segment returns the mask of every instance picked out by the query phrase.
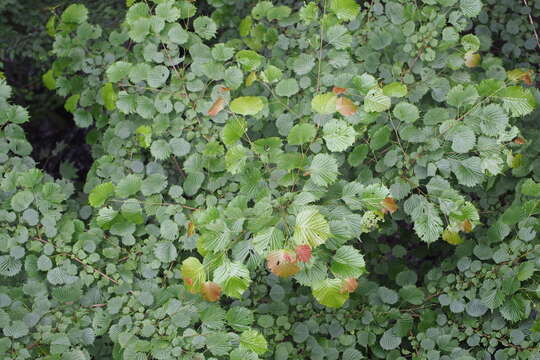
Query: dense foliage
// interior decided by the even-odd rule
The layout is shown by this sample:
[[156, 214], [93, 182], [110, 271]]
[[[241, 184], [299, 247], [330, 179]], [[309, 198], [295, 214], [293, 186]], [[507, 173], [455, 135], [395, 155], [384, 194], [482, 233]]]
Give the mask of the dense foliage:
[[522, 59], [520, 49], [533, 50], [527, 15], [516, 26], [527, 39], [504, 46], [501, 52], [521, 59], [513, 63], [499, 57], [492, 39], [500, 35], [497, 26], [485, 27], [488, 12], [480, 0], [373, 1], [360, 4], [353, 0], [325, 0], [318, 2], [210, 1], [204, 12], [188, 0], [130, 1], [122, 25], [108, 29], [92, 23], [86, 6], [74, 3], [49, 22], [55, 61], [43, 77], [44, 85], [61, 95], [78, 128], [85, 128], [94, 163], [80, 189], [66, 180], [56, 180], [36, 168], [21, 125], [30, 118], [22, 107], [10, 103], [11, 88], [0, 82], [2, 233], [0, 240], [0, 329], [0, 349], [10, 359], [176, 359], [376, 359], [540, 359], [540, 321], [536, 319], [540, 295], [540, 221], [540, 139], [535, 110], [540, 94], [534, 87], [536, 58]]

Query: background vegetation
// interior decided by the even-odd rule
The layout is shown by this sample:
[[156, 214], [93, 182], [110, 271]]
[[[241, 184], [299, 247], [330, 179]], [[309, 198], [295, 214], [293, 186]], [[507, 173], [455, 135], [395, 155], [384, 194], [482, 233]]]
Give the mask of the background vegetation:
[[356, 2], [352, 0], [292, 1], [127, 1], [112, 2], [8, 1], [0, 4], [1, 63], [5, 79], [0, 80], [0, 279], [0, 357], [14, 359], [540, 359], [540, 240], [540, 148], [537, 75], [540, 64], [537, 29], [540, 1], [445, 0]]

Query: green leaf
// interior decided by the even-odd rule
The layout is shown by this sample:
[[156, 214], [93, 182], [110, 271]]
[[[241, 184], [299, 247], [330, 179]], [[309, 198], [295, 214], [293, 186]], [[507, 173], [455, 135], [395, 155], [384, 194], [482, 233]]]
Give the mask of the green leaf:
[[479, 97], [477, 90], [474, 86], [470, 85], [464, 88], [462, 85], [457, 85], [450, 90], [447, 95], [447, 103], [452, 106], [457, 107], [462, 107], [467, 105], [471, 105], [475, 103]]
[[475, 17], [479, 15], [483, 5], [482, 4], [481, 0], [460, 0], [460, 8], [463, 13], [466, 17], [472, 18]]
[[205, 16], [200, 16], [195, 19], [193, 23], [194, 29], [197, 34], [204, 39], [209, 40], [215, 36], [217, 30], [217, 26], [213, 20], [209, 17]]
[[336, 252], [333, 258], [331, 269], [332, 273], [337, 277], [345, 278], [349, 278], [351, 277], [356, 278], [362, 275], [365, 271], [365, 263], [363, 257], [358, 250], [351, 246], [341, 246]]
[[189, 38], [189, 33], [185, 30], [183, 29], [181, 25], [176, 23], [172, 25], [169, 29], [168, 34], [169, 40], [176, 44], [182, 45], [183, 44], [187, 42]]
[[222, 140], [225, 145], [231, 145], [237, 142], [246, 133], [247, 129], [247, 122], [242, 118], [234, 118], [229, 120], [223, 129], [221, 135]]
[[523, 183], [521, 187], [521, 192], [523, 195], [536, 197], [540, 196], [540, 183], [536, 183], [534, 180], [530, 179], [526, 179]]
[[268, 349], [267, 341], [262, 334], [255, 330], [248, 330], [243, 332], [240, 336], [239, 343], [240, 341], [240, 346], [244, 348], [252, 351], [260, 355], [264, 354]]
[[393, 115], [400, 120], [406, 123], [413, 123], [419, 118], [420, 114], [419, 109], [415, 105], [405, 102], [401, 102], [396, 105], [393, 111]]
[[536, 107], [536, 101], [533, 95], [530, 90], [523, 88], [519, 86], [512, 86], [504, 89], [496, 93], [493, 97], [501, 100], [504, 109], [510, 112], [512, 117], [524, 116], [532, 112]]
[[109, 81], [113, 83], [126, 79], [129, 75], [132, 68], [132, 64], [127, 62], [121, 61], [117, 61], [109, 66], [106, 72]]
[[278, 96], [289, 97], [290, 97], [298, 92], [299, 90], [298, 82], [293, 78], [289, 79], [284, 79], [279, 82], [276, 87], [275, 91]]
[[339, 173], [338, 170], [338, 165], [336, 160], [333, 156], [326, 154], [319, 154], [314, 157], [308, 170], [309, 173], [314, 183], [321, 186], [327, 186], [335, 182]]
[[108, 111], [114, 111], [116, 108], [117, 95], [113, 87], [112, 83], [106, 83], [101, 89], [101, 96], [104, 103], [105, 107]]
[[311, 124], [303, 123], [305, 124], [298, 124], [293, 127], [290, 131], [287, 138], [289, 145], [302, 145], [306, 143], [310, 143], [315, 138], [317, 131], [316, 127]]
[[536, 266], [534, 262], [532, 261], [528, 261], [521, 263], [518, 269], [517, 279], [521, 281], [525, 281], [530, 279], [532, 277], [536, 270]]
[[373, 135], [370, 141], [370, 146], [373, 151], [379, 150], [380, 149], [384, 147], [390, 141], [391, 131], [389, 127], [387, 126], [383, 126], [377, 130]]
[[520, 295], [515, 295], [517, 296], [512, 296], [507, 298], [503, 305], [501, 306], [499, 310], [503, 318], [507, 320], [514, 323], [524, 319], [525, 315], [525, 306], [526, 308], [525, 302]]
[[142, 181], [141, 177], [134, 174], [130, 174], [125, 177], [117, 184], [116, 189], [116, 196], [123, 198], [127, 198], [137, 193], [141, 189]]
[[398, 82], [394, 82], [389, 84], [388, 84], [383, 87], [383, 94], [390, 97], [398, 97], [398, 98], [406, 96], [408, 92], [406, 84], [402, 84]]
[[113, 195], [115, 191], [115, 187], [111, 182], [107, 182], [99, 185], [94, 188], [90, 193], [88, 198], [89, 204], [93, 207], [100, 207], [104, 204], [107, 199]]
[[364, 99], [364, 111], [369, 112], [383, 112], [389, 109], [391, 105], [391, 101], [390, 97], [386, 96], [381, 88], [375, 87], [368, 91], [368, 92]]
[[240, 97], [233, 100], [230, 104], [230, 109], [235, 113], [242, 115], [254, 115], [260, 112], [264, 107], [264, 103], [260, 97], [252, 96], [243, 96], [245, 97]]
[[311, 105], [313, 110], [318, 113], [323, 114], [332, 114], [336, 112], [336, 108], [337, 96], [331, 92], [317, 95], [312, 99]]
[[461, 44], [466, 52], [477, 52], [480, 48], [480, 41], [478, 37], [472, 34], [468, 34], [464, 36], [463, 36], [461, 40]]
[[463, 125], [458, 125], [451, 129], [452, 146], [452, 150], [458, 153], [466, 153], [473, 149], [476, 143], [476, 138], [475, 134], [473, 130], [467, 126]]
[[324, 243], [331, 235], [329, 225], [324, 216], [320, 214], [318, 210], [311, 208], [301, 211], [296, 217], [296, 221], [293, 238], [294, 242], [298, 245], [307, 244], [314, 248]]
[[483, 173], [481, 159], [478, 157], [471, 157], [458, 163], [454, 166], [453, 170], [460, 184], [470, 187], [472, 187], [480, 183], [483, 179]]
[[17, 212], [21, 212], [28, 208], [30, 205], [34, 200], [34, 196], [32, 192], [30, 191], [24, 190], [26, 191], [21, 191], [16, 193], [11, 199], [10, 203], [13, 210]]
[[88, 10], [84, 5], [80, 4], [70, 4], [64, 11], [61, 16], [62, 22], [74, 24], [81, 24], [87, 21], [88, 17]]
[[214, 272], [214, 281], [221, 286], [224, 294], [228, 296], [240, 299], [249, 286], [251, 280], [249, 271], [243, 264], [236, 262], [229, 262], [227, 261], [216, 269]]
[[334, 308], [338, 308], [342, 306], [346, 302], [349, 297], [349, 293], [342, 291], [342, 279], [327, 279], [322, 281], [318, 282], [313, 285], [312, 290], [313, 295], [319, 303], [325, 306]]
[[76, 94], [71, 96], [66, 100], [64, 107], [67, 112], [73, 112], [77, 109], [77, 105], [80, 98], [80, 94]]
[[341, 120], [332, 119], [324, 125], [323, 130], [323, 137], [325, 141], [327, 147], [330, 151], [334, 152], [338, 152], [345, 151], [349, 147], [355, 142], [356, 132], [352, 126], [348, 125], [345, 121]]
[[227, 170], [232, 174], [236, 174], [240, 173], [243, 169], [246, 163], [247, 159], [247, 149], [239, 144], [238, 145], [231, 147], [227, 152], [225, 156], [225, 162]]
[[155, 247], [154, 252], [155, 256], [162, 262], [167, 263], [169, 263], [175, 260], [176, 260], [177, 255], [177, 251], [173, 243], [169, 242], [158, 242]]
[[250, 50], [242, 50], [237, 53], [235, 57], [237, 62], [243, 66], [246, 71], [255, 71], [262, 63], [263, 57], [258, 54], [254, 51]]
[[405, 301], [410, 303], [414, 305], [420, 305], [423, 303], [424, 299], [424, 294], [421, 289], [420, 289], [413, 285], [406, 285], [399, 290], [399, 294], [401, 298]]
[[53, 69], [49, 70], [44, 74], [42, 75], [42, 79], [43, 83], [47, 89], [52, 90], [54, 90], [56, 87], [56, 80], [54, 76]]
[[360, 5], [354, 0], [331, 0], [330, 4], [330, 8], [333, 13], [341, 20], [350, 21], [354, 20], [360, 13]]
[[390, 350], [396, 349], [401, 343], [401, 337], [395, 335], [394, 330], [392, 329], [387, 329], [383, 334], [379, 341], [379, 343], [382, 349], [389, 351]]

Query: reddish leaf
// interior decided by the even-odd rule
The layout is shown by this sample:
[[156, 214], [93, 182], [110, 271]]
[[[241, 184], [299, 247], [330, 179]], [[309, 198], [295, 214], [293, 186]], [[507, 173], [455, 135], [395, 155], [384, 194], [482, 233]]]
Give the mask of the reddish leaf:
[[334, 94], [338, 95], [344, 93], [346, 90], [346, 88], [337, 87], [333, 87], [333, 90], [332, 90]]
[[310, 246], [306, 244], [302, 244], [304, 245], [298, 245], [295, 250], [297, 260], [303, 262], [308, 262], [311, 258], [312, 254], [312, 250]]
[[217, 283], [208, 281], [203, 284], [201, 291], [201, 293], [204, 299], [211, 302], [214, 302], [218, 300], [221, 294], [221, 288]]
[[394, 213], [398, 208], [398, 207], [395, 201], [392, 197], [386, 197], [382, 202], [383, 209], [383, 213]]
[[336, 108], [339, 113], [340, 113], [344, 116], [349, 116], [354, 114], [357, 112], [358, 108], [351, 100], [345, 97], [341, 97], [337, 99], [336, 104]]
[[531, 72], [526, 73], [521, 79], [524, 84], [531, 86], [533, 85], [533, 81], [531, 76]]
[[512, 141], [515, 143], [521, 145], [525, 144], [526, 142], [525, 138], [521, 137], [517, 137]]
[[343, 293], [351, 293], [355, 291], [357, 289], [358, 285], [358, 280], [355, 278], [347, 278], [342, 280], [342, 286], [340, 292]]
[[297, 273], [301, 268], [297, 265], [295, 253], [289, 250], [278, 250], [270, 253], [267, 258], [267, 266], [272, 273], [278, 276], [283, 278], [291, 276]]
[[189, 278], [185, 278], [184, 282], [185, 281], [189, 286], [192, 286], [193, 284], [193, 279]]
[[221, 87], [221, 89], [219, 89], [223, 92], [226, 92], [231, 90], [231, 88], [227, 87]]
[[224, 100], [221, 96], [217, 98], [209, 110], [208, 113], [209, 116], [216, 116], [224, 107], [225, 100], [224, 102]]

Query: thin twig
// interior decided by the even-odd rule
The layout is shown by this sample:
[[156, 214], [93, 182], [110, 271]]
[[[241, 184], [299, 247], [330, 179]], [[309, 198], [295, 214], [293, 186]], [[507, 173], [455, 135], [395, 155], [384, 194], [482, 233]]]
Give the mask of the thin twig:
[[531, 25], [533, 29], [534, 36], [535, 36], [538, 47], [540, 50], [540, 38], [536, 29], [536, 27], [531, 14], [532, 14], [532, 11], [529, 5], [527, 0], [523, 0], [523, 2], [528, 9], [529, 11], [528, 18]]

